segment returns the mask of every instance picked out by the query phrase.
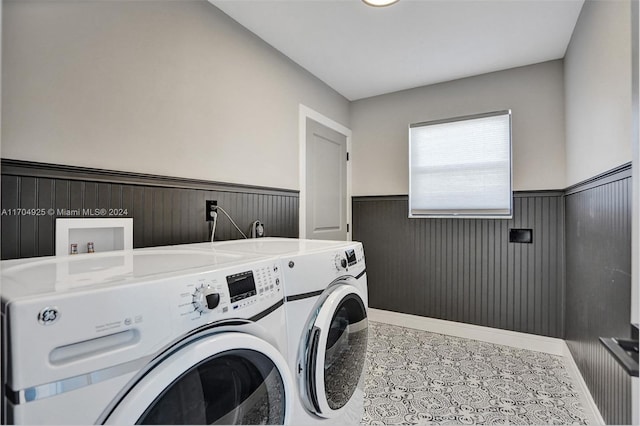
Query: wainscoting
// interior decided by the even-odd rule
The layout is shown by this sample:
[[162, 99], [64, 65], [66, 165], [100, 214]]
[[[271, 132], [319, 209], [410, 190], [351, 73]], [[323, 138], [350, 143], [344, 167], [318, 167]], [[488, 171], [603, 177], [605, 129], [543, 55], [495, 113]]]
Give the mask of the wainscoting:
[[[252, 222], [257, 219], [264, 223], [267, 236], [298, 237], [298, 191], [287, 190], [111, 171], [3, 159], [1, 165], [2, 182], [1, 209], [42, 209], [46, 212], [40, 215], [2, 214], [1, 257], [6, 259], [54, 255], [55, 217], [82, 217], [87, 215], [71, 216], [57, 213], [61, 210], [124, 209], [127, 213], [119, 217], [132, 217], [134, 225], [134, 248], [207, 241], [210, 237], [209, 225], [205, 220], [205, 200], [214, 200], [229, 213], [246, 234]], [[216, 240], [242, 238], [226, 217], [220, 212], [216, 232]], [[56, 210], [55, 214], [45, 213], [50, 209]]]
[[598, 337], [630, 337], [631, 259], [631, 168], [627, 165], [567, 190], [566, 201], [566, 340], [573, 357], [603, 417], [607, 424], [631, 424], [631, 379], [598, 341]]
[[[362, 241], [366, 250], [370, 306], [375, 308], [553, 337], [562, 337], [564, 333], [563, 240], [564, 207], [562, 192], [523, 192], [514, 194], [514, 219], [408, 219], [408, 196], [384, 197], [354, 197], [353, 205], [354, 240]], [[509, 228], [531, 228], [533, 232], [533, 244], [509, 243]]]
[[[631, 165], [627, 164], [562, 191], [548, 192], [522, 192], [514, 194], [514, 219], [507, 220], [408, 219], [408, 196], [353, 197], [354, 239], [363, 242], [367, 258], [370, 307], [379, 309], [564, 339], [605, 421], [609, 424], [629, 424], [631, 420], [631, 379], [598, 342], [599, 336], [630, 337], [631, 239]], [[533, 244], [508, 243], [509, 228], [533, 228]]]

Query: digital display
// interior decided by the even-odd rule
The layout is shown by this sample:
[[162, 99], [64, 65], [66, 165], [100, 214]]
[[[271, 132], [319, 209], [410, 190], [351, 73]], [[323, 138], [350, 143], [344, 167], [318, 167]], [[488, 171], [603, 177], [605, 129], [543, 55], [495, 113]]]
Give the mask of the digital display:
[[352, 266], [356, 264], [357, 262], [355, 251], [352, 249], [345, 251], [345, 253], [347, 258], [348, 266]]
[[256, 295], [256, 287], [252, 271], [248, 271], [242, 273], [231, 275], [226, 277], [227, 282], [230, 294], [230, 300], [232, 303], [252, 296]]

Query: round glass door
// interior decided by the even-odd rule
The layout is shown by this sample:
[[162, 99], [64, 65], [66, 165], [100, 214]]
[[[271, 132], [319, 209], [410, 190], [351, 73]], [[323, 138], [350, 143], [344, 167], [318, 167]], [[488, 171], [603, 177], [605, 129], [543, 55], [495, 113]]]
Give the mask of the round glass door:
[[232, 350], [212, 357], [191, 368], [178, 378], [158, 397], [135, 424], [163, 424], [180, 425], [189, 424], [198, 425], [221, 424], [230, 425], [283, 424], [285, 411], [284, 402], [284, 384], [276, 367], [270, 359], [258, 352], [247, 350]]
[[333, 417], [350, 401], [358, 386], [364, 370], [368, 337], [368, 323], [365, 305], [357, 289], [350, 285], [343, 285], [335, 288], [321, 305], [316, 318], [309, 332], [309, 339], [306, 351], [306, 368], [305, 383], [307, 408], [323, 417]]
[[252, 335], [237, 332], [233, 333], [208, 334], [198, 339], [192, 339], [159, 359], [136, 379], [107, 416], [104, 423], [111, 424], [283, 424], [288, 421], [292, 384], [288, 366], [278, 350], [267, 342]]
[[338, 410], [347, 404], [357, 387], [364, 368], [368, 337], [368, 328], [366, 312], [362, 300], [356, 294], [350, 294], [343, 299], [337, 308], [331, 320], [325, 347], [324, 372], [324, 383], [327, 402], [331, 410]]

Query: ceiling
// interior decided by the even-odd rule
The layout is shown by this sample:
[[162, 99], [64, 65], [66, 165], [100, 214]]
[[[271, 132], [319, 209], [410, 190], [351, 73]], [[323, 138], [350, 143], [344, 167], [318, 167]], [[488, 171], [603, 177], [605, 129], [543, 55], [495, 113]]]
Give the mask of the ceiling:
[[208, 0], [242, 25], [350, 100], [354, 100], [397, 91], [560, 58], [564, 56], [584, 0], [401, 0], [392, 6], [381, 8], [369, 7], [359, 0]]

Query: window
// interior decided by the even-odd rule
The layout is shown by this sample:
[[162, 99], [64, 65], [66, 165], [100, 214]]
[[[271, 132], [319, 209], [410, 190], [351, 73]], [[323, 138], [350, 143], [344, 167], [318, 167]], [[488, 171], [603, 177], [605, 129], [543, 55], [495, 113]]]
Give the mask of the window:
[[511, 110], [414, 124], [410, 125], [409, 138], [409, 217], [511, 218], [512, 212], [511, 137]]

